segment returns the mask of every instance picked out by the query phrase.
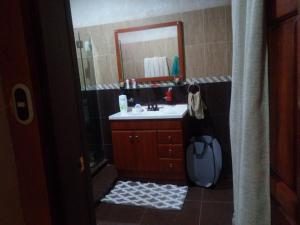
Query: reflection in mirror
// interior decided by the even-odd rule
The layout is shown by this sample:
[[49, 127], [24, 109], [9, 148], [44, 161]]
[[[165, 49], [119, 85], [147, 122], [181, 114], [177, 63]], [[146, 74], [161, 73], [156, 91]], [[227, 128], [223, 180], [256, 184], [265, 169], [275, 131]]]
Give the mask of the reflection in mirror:
[[171, 26], [167, 27], [157, 28], [152, 29], [130, 32], [119, 33], [119, 43], [123, 68], [123, 78], [126, 79], [150, 77], [173, 76], [179, 76], [178, 46], [177, 29], [176, 26]]
[[178, 29], [180, 22], [172, 22], [165, 24], [158, 24], [140, 27], [134, 27], [125, 29], [117, 30], [116, 35], [117, 58], [119, 58], [119, 78], [121, 82], [127, 79], [136, 79], [140, 81], [155, 80], [162, 80], [162, 78], [170, 80], [180, 76], [184, 79], [184, 66], [180, 66], [184, 63], [181, 60], [183, 57], [180, 51], [182, 51], [182, 37], [181, 33]]

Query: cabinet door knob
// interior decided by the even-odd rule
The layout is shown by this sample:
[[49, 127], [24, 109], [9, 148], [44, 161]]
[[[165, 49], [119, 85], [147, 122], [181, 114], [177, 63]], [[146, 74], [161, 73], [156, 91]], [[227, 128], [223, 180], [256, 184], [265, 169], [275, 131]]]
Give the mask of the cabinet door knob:
[[168, 136], [168, 139], [171, 140], [172, 138], [172, 136]]
[[172, 156], [172, 149], [170, 149], [168, 151], [170, 156], [171, 154]]
[[173, 168], [173, 163], [169, 163], [169, 168]]
[[127, 137], [129, 138], [128, 139], [131, 141], [133, 137], [131, 135]]
[[135, 136], [135, 139], [138, 140], [139, 140], [139, 136]]

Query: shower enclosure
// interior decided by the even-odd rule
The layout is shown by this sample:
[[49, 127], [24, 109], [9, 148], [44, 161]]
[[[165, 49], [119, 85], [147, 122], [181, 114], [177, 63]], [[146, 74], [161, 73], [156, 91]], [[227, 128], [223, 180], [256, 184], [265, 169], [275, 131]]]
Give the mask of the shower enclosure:
[[87, 35], [81, 35], [78, 31], [75, 35], [77, 57], [80, 80], [81, 88], [81, 98], [82, 102], [83, 110], [85, 132], [85, 147], [89, 155], [90, 166], [92, 173], [102, 166], [107, 161], [105, 158], [104, 152], [102, 147], [101, 128], [99, 113], [98, 95], [96, 87], [96, 81], [94, 64], [93, 49], [91, 37]]

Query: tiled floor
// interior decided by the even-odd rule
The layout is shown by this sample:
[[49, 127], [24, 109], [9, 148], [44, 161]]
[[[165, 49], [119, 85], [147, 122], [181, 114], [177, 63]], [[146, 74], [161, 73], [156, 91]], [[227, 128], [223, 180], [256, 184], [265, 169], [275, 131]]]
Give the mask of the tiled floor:
[[[160, 210], [141, 207], [128, 206], [108, 204], [100, 203], [96, 209], [96, 213], [97, 225], [231, 225], [231, 219], [233, 210], [232, 193], [232, 185], [230, 180], [220, 180], [220, 181], [215, 189], [206, 189], [198, 187], [190, 187], [182, 210], [178, 211], [170, 210]], [[109, 165], [94, 177], [94, 196], [98, 196], [98, 199], [107, 193], [117, 177], [117, 173], [114, 166]]]

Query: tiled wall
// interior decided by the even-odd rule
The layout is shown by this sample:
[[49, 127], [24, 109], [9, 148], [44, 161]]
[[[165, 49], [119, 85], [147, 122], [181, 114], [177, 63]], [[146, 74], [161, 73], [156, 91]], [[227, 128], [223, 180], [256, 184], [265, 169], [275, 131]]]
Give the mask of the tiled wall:
[[184, 35], [185, 51], [186, 71], [187, 77], [217, 76], [223, 74], [231, 74], [232, 35], [231, 28], [231, 6], [222, 6], [219, 7], [174, 14], [165, 16], [154, 17], [131, 21], [122, 22], [89, 27], [76, 28], [74, 33], [79, 32], [83, 40], [88, 40], [91, 36], [94, 48], [95, 80], [96, 84], [111, 83], [118, 82], [118, 78], [114, 38], [114, 30], [116, 29], [173, 21], [183, 21], [184, 25]]
[[24, 223], [22, 212], [20, 204], [19, 193], [16, 168], [14, 156], [8, 123], [6, 112], [7, 108], [4, 102], [2, 90], [1, 77], [0, 78], [0, 176], [2, 181], [0, 188], [0, 218], [1, 224], [14, 224], [23, 225]]
[[[122, 50], [123, 66], [123, 70], [125, 79], [140, 78], [144, 77], [144, 58], [159, 56], [166, 56], [169, 70], [170, 73], [171, 71], [174, 56], [178, 56], [178, 42], [177, 38], [166, 38], [164, 39], [154, 40], [135, 43], [129, 43], [121, 45]], [[166, 75], [168, 74], [163, 74]]]
[[[223, 151], [224, 168], [223, 171], [226, 174], [231, 174], [231, 158], [230, 149], [229, 126], [229, 112], [231, 88], [231, 82], [221, 82], [217, 83], [206, 83], [200, 84], [202, 96], [208, 107], [208, 114], [204, 120], [191, 119], [189, 127], [193, 135], [212, 134], [218, 139], [222, 147]], [[98, 98], [101, 133], [101, 137], [105, 156], [107, 158], [112, 162], [113, 159], [110, 123], [108, 119], [108, 116], [119, 111], [118, 104], [118, 97], [121, 91], [117, 89], [110, 89], [108, 90], [99, 90], [87, 91], [89, 94], [89, 98]], [[146, 88], [125, 90], [128, 97], [129, 98], [133, 97], [137, 103], [143, 104], [147, 104], [148, 100], [156, 99], [157, 103], [164, 103], [163, 97], [167, 87], [163, 88]], [[187, 103], [187, 85], [173, 87], [174, 93], [174, 103]], [[97, 107], [97, 105], [95, 104], [90, 107]]]

